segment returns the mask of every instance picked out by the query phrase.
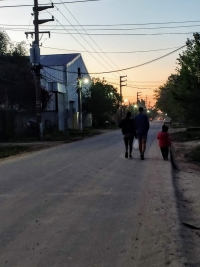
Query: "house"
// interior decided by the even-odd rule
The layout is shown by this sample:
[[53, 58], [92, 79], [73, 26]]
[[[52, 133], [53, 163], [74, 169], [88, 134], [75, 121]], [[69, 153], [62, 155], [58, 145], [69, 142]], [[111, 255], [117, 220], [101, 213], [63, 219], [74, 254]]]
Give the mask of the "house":
[[[42, 115], [42, 120], [45, 127], [53, 126], [58, 128], [58, 130], [63, 131], [69, 129], [78, 129], [78, 115], [79, 117], [78, 108], [78, 95], [76, 90], [77, 86], [78, 71], [79, 69], [83, 78], [87, 78], [91, 83], [91, 80], [84, 62], [80, 53], [75, 53], [73, 54], [64, 54], [42, 55], [41, 56], [40, 62], [42, 66], [41, 72], [41, 85], [45, 87], [51, 94], [51, 100], [46, 109]], [[91, 114], [88, 114], [85, 119], [85, 124], [83, 121], [83, 126], [92, 126]], [[81, 89], [84, 90], [84, 87]]]

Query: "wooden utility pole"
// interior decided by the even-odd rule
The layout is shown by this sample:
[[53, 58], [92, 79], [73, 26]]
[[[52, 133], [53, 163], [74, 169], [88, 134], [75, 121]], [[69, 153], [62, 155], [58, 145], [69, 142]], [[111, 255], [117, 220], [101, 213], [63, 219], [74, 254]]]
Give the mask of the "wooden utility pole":
[[128, 85], [126, 84], [122, 84], [127, 81], [127, 79], [123, 80], [122, 79], [126, 77], [127, 77], [127, 75], [125, 76], [120, 76], [120, 92], [121, 100], [120, 107], [121, 105], [120, 116], [122, 120], [123, 109], [122, 111], [123, 107], [122, 106], [122, 97], [123, 99], [122, 92], [122, 87]]
[[139, 101], [139, 97], [141, 94], [141, 92], [137, 92], [137, 106]]
[[39, 30], [39, 24], [42, 24], [50, 21], [54, 21], [54, 20], [53, 16], [52, 19], [47, 19], [39, 20], [39, 12], [45, 10], [49, 8], [54, 8], [53, 4], [53, 2], [51, 6], [38, 6], [38, 0], [34, 0], [34, 5], [33, 9], [34, 15], [34, 22], [33, 20], [34, 28], [35, 32], [25, 32], [26, 35], [31, 34], [32, 36], [35, 35], [35, 39], [32, 44], [32, 48], [30, 50], [30, 60], [32, 67], [33, 70], [35, 74], [35, 78], [36, 96], [36, 117], [38, 129], [37, 134], [38, 132], [38, 139], [41, 140], [43, 139], [43, 135], [42, 116], [42, 106], [41, 95], [40, 76], [40, 71], [41, 67], [40, 62], [40, 57], [39, 38], [39, 34], [42, 33], [48, 33], [50, 38], [50, 33], [49, 31], [41, 32]]

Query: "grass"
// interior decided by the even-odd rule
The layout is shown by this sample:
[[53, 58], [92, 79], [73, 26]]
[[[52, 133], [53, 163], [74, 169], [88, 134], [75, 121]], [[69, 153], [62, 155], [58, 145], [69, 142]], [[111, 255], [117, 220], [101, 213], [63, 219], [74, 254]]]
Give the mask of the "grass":
[[185, 124], [177, 123], [172, 123], [170, 127], [173, 128], [186, 128], [187, 126]]
[[[9, 157], [13, 155], [22, 154], [20, 153], [34, 151], [42, 149], [46, 147], [45, 142], [41, 142], [40, 144], [36, 144], [33, 142], [38, 141], [35, 137], [31, 138], [31, 137], [24, 138], [20, 137], [22, 138], [15, 138], [14, 140], [10, 140], [8, 141], [16, 143], [16, 145], [0, 145], [0, 159], [3, 158]], [[99, 130], [90, 128], [84, 128], [82, 132], [78, 130], [70, 130], [66, 132], [59, 131], [55, 131], [51, 133], [44, 133], [44, 141], [48, 141], [51, 142], [56, 141], [60, 141], [67, 142], [67, 143], [79, 140], [90, 136], [97, 135], [101, 133]], [[26, 144], [28, 145], [23, 146], [17, 145], [17, 142], [24, 142], [31, 143], [31, 145]]]
[[28, 150], [28, 146], [17, 146], [19, 145], [14, 146], [8, 145], [4, 145], [6, 146], [0, 146], [0, 158], [4, 158], [9, 157], [13, 155], [16, 155], [24, 152]]
[[47, 141], [64, 141], [69, 142], [77, 139], [81, 139], [87, 137], [95, 135], [100, 134], [100, 131], [96, 129], [88, 128], [84, 128], [82, 132], [79, 130], [75, 129], [71, 129], [65, 132], [59, 131], [55, 131], [52, 133], [45, 133], [44, 136], [44, 140]]
[[191, 150], [191, 151], [184, 156], [187, 158], [188, 158], [193, 161], [200, 163], [200, 145], [197, 146], [192, 149]]
[[200, 140], [200, 131], [189, 131], [185, 130], [187, 131], [183, 131], [170, 134], [170, 135], [172, 142], [174, 141], [181, 142], [192, 141], [196, 140]]

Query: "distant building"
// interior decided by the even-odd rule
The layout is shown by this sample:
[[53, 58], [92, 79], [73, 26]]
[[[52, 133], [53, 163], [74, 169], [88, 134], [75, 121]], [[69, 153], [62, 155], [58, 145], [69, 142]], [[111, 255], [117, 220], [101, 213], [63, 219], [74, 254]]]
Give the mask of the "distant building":
[[[69, 128], [74, 129], [78, 128], [78, 95], [76, 91], [77, 83], [78, 72], [78, 68], [80, 68], [80, 72], [83, 74], [83, 78], [87, 78], [91, 80], [84, 62], [79, 52], [74, 54], [66, 54], [44, 55], [41, 56], [41, 63], [42, 67], [41, 72], [41, 85], [45, 87], [51, 94], [51, 100], [46, 109], [42, 114], [42, 120], [45, 127], [56, 127], [62, 131], [66, 130]], [[92, 124], [88, 118], [86, 118], [87, 124]], [[83, 88], [84, 91], [84, 85]]]

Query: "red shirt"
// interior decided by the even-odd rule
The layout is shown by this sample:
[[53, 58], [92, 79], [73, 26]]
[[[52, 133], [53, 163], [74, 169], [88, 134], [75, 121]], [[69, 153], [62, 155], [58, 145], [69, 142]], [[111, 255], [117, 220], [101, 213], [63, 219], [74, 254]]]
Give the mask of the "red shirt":
[[157, 134], [157, 138], [159, 141], [159, 147], [167, 147], [171, 145], [171, 140], [170, 140], [168, 132], [160, 132]]

